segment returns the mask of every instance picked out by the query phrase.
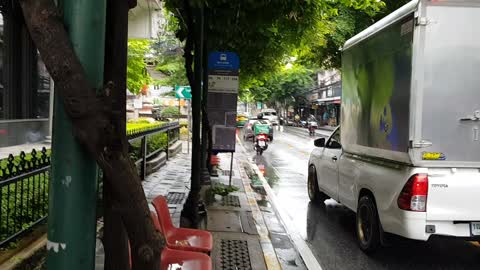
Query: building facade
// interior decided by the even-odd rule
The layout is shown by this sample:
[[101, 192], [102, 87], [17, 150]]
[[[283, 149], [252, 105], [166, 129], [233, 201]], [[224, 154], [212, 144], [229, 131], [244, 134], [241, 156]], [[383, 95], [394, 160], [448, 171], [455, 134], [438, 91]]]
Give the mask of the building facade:
[[308, 98], [311, 104], [311, 114], [316, 117], [321, 126], [326, 126], [335, 127], [339, 125], [340, 121], [340, 108], [342, 92], [342, 85], [340, 72], [337, 70], [331, 69], [333, 70], [326, 70], [322, 71], [317, 74], [317, 85], [310, 93]]
[[51, 87], [51, 79], [31, 38], [24, 22], [22, 13], [16, 1], [0, 1], [0, 118], [0, 147], [4, 147], [29, 143], [38, 143], [44, 141], [49, 134], [50, 97]]

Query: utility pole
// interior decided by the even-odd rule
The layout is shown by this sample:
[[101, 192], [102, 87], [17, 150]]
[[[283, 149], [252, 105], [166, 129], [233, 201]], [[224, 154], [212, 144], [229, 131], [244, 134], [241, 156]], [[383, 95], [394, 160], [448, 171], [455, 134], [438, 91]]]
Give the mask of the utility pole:
[[188, 217], [192, 223], [189, 227], [198, 227], [198, 205], [201, 186], [200, 178], [201, 168], [201, 158], [200, 154], [201, 150], [200, 139], [201, 127], [200, 129], [201, 115], [202, 70], [203, 46], [203, 8], [193, 8], [194, 22], [194, 85], [192, 85], [192, 147], [191, 180], [191, 184], [189, 196], [183, 210], [182, 216]]
[[[65, 111], [60, 98], [56, 96], [55, 101], [53, 131], [52, 158], [52, 173], [50, 178], [48, 230], [48, 240], [47, 245], [48, 253], [47, 264], [49, 270], [77, 270], [94, 269], [95, 261], [97, 181], [98, 170], [95, 162], [77, 142], [72, 133], [72, 123]], [[64, 22], [69, 34], [72, 45], [83, 67], [92, 87], [99, 89], [103, 87], [106, 0], [64, 0], [59, 2], [64, 14]]]
[[209, 130], [208, 121], [206, 111], [207, 111], [208, 93], [208, 53], [209, 55], [207, 44], [208, 17], [206, 10], [208, 9], [204, 9], [203, 16], [204, 14], [204, 23], [203, 50], [203, 78], [202, 101], [202, 123], [201, 146], [201, 179], [203, 184], [210, 182], [210, 174], [207, 167], [208, 153], [207, 154], [208, 134], [208, 128]]

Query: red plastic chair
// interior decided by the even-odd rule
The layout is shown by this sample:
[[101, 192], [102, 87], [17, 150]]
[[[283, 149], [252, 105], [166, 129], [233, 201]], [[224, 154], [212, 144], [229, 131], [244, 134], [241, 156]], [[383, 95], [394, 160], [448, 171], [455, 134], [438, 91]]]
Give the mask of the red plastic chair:
[[210, 163], [212, 166], [217, 165], [220, 163], [220, 159], [219, 157], [215, 155], [211, 155]]
[[176, 228], [172, 223], [166, 199], [162, 196], [158, 196], [152, 201], [158, 216], [158, 220], [161, 226], [161, 231], [165, 237], [168, 248], [189, 251], [203, 252], [207, 253], [212, 250], [213, 240], [211, 233], [209, 231], [181, 228]]
[[[168, 270], [175, 269], [179, 268], [183, 270], [212, 270], [212, 263], [210, 258], [207, 254], [202, 253], [187, 251], [168, 249], [170, 248], [166, 247], [162, 250], [160, 268], [162, 270]], [[130, 269], [132, 263], [130, 258]], [[130, 245], [129, 247], [129, 257], [130, 255]]]
[[162, 252], [161, 257], [161, 270], [168, 270], [172, 269], [174, 270], [178, 268], [184, 270], [212, 270], [212, 264], [211, 260], [209, 256], [203, 253], [170, 249], [167, 247], [165, 247]]
[[[166, 247], [162, 250], [161, 259], [161, 270], [167, 270], [179, 268], [181, 267], [182, 270], [212, 270], [212, 264], [211, 259], [208, 255], [201, 253], [188, 251], [176, 250]], [[157, 217], [155, 213], [151, 211], [151, 216], [153, 220], [155, 228], [161, 232], [160, 224]]]

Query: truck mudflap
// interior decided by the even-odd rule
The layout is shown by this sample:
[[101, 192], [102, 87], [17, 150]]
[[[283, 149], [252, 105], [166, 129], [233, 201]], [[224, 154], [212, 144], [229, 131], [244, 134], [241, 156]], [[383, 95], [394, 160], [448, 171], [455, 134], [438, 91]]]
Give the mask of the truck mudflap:
[[476, 168], [453, 168], [443, 169], [439, 168], [437, 169], [429, 169], [428, 175], [429, 187], [427, 201], [427, 221], [480, 221], [480, 169]]

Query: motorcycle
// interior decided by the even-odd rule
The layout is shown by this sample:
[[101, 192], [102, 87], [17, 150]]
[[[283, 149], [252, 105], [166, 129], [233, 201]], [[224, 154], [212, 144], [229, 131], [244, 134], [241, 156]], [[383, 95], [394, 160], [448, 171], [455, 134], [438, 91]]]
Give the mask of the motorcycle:
[[318, 125], [316, 121], [310, 121], [309, 123], [308, 121], [308, 126], [309, 134], [312, 138], [313, 137], [315, 136], [315, 132], [318, 127]]
[[257, 154], [262, 155], [263, 153], [263, 151], [267, 150], [268, 146], [268, 142], [267, 144], [268, 139], [268, 135], [263, 133], [258, 135], [257, 135], [255, 139], [255, 149], [257, 153]]
[[255, 141], [254, 147], [257, 154], [262, 155], [263, 151], [267, 150], [268, 146], [268, 142], [270, 129], [269, 125], [259, 124], [255, 124], [254, 127], [254, 143]]

